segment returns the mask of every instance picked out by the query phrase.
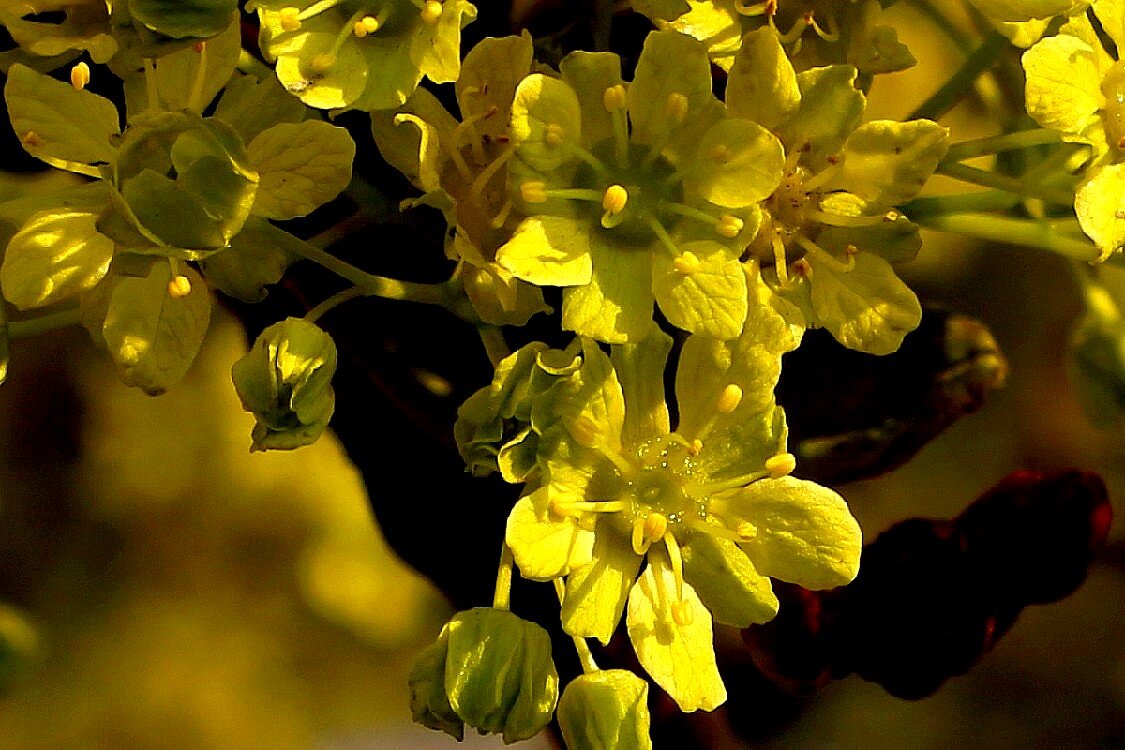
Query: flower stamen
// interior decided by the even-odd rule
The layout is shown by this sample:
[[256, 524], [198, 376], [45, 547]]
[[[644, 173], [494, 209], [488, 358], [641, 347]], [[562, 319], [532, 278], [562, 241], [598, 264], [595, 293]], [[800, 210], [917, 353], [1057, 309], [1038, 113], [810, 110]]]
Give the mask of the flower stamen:
[[442, 3], [438, 0], [426, 0], [420, 13], [422, 21], [427, 24], [435, 24], [441, 18], [444, 9]]
[[80, 91], [84, 89], [91, 79], [91, 74], [89, 66], [85, 62], [81, 62], [72, 67], [70, 74], [70, 81], [73, 88]]

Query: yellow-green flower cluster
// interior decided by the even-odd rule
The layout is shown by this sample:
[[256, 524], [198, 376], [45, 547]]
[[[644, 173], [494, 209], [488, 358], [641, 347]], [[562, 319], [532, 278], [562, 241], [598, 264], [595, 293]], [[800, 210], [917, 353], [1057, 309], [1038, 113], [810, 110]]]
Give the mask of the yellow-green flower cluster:
[[[1041, 39], [1023, 55], [1023, 65], [1026, 75], [1026, 105], [1028, 113], [1043, 127], [1057, 129], [1067, 141], [1089, 144], [1093, 156], [1086, 162], [1082, 179], [1075, 192], [1074, 209], [1082, 229], [1099, 248], [1103, 261], [1125, 244], [1125, 149], [1125, 62], [1107, 53], [1098, 33], [1085, 15], [1076, 15], [1063, 24], [1057, 35]], [[1091, 5], [1102, 30], [1120, 51], [1125, 41], [1125, 4], [1118, 0], [1097, 0]]]
[[710, 66], [702, 43], [668, 30], [648, 35], [632, 83], [622, 81], [619, 57], [609, 53], [573, 53], [562, 61], [560, 78], [535, 73], [518, 84], [512, 109], [511, 138], [516, 150], [507, 170], [513, 202], [526, 216], [511, 239], [497, 251], [496, 260], [518, 278], [540, 285], [563, 286], [563, 328], [610, 343], [638, 342], [654, 330], [653, 301], [673, 324], [694, 333], [726, 338], [737, 336], [746, 316], [746, 284], [739, 257], [760, 223], [759, 202], [770, 195], [780, 182], [783, 157], [780, 142], [759, 124], [729, 117], [712, 93]]
[[455, 81], [460, 71], [460, 30], [476, 16], [476, 8], [466, 0], [255, 0], [246, 6], [258, 11], [261, 22], [260, 46], [269, 61], [276, 60], [278, 80], [290, 91], [311, 107], [326, 109], [391, 109], [404, 103], [425, 76], [436, 82]]
[[[727, 341], [694, 335], [683, 346], [675, 379], [679, 421], [673, 431], [662, 383], [671, 340], [657, 331], [640, 342], [613, 346], [608, 357], [592, 340], [581, 340], [581, 362], [547, 396], [555, 421], [547, 421], [536, 443], [536, 465], [525, 494], [511, 511], [505, 537], [522, 576], [539, 581], [565, 580], [561, 617], [564, 630], [572, 636], [608, 642], [623, 616], [642, 667], [685, 711], [712, 710], [725, 700], [726, 692], [716, 666], [712, 641], [712, 621], [743, 627], [773, 618], [779, 606], [768, 577], [792, 581], [813, 589], [847, 584], [857, 573], [861, 541], [859, 529], [842, 498], [829, 489], [790, 476], [796, 461], [786, 450], [785, 416], [772, 397], [783, 353], [797, 346], [801, 329], [785, 321], [789, 306], [753, 273], [748, 280], [750, 314], [739, 337]], [[532, 414], [544, 406], [533, 396], [527, 406]]]

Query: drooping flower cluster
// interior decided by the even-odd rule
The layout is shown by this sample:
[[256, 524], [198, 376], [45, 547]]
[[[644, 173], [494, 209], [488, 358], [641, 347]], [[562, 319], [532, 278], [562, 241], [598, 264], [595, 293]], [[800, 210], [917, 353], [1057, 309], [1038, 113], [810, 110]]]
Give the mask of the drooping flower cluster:
[[[639, 343], [614, 346], [610, 357], [586, 339], [567, 373], [544, 388], [534, 388], [535, 372], [517, 361], [544, 358], [543, 349], [520, 350], [501, 366], [497, 380], [463, 410], [461, 418], [479, 423], [485, 402], [501, 413], [530, 413], [529, 429], [536, 432], [534, 472], [527, 472], [528, 490], [509, 516], [506, 538], [522, 576], [543, 581], [566, 578], [561, 617], [565, 632], [608, 642], [623, 614], [641, 665], [687, 711], [713, 709], [725, 700], [725, 689], [714, 662], [712, 620], [741, 627], [773, 618], [778, 606], [767, 575], [818, 589], [847, 583], [857, 572], [861, 534], [844, 501], [831, 490], [789, 476], [796, 462], [786, 451], [784, 415], [772, 398], [783, 352], [796, 348], [800, 332], [781, 315], [787, 306], [755, 275], [749, 279], [751, 314], [739, 338], [724, 341], [693, 335], [683, 347], [675, 380], [680, 421], [673, 432], [661, 383], [671, 340], [657, 331]], [[554, 414], [555, 420], [535, 420], [537, 411]], [[459, 429], [459, 436], [481, 436], [481, 432]], [[495, 442], [511, 447], [505, 435]], [[513, 384], [511, 375], [525, 373]]]

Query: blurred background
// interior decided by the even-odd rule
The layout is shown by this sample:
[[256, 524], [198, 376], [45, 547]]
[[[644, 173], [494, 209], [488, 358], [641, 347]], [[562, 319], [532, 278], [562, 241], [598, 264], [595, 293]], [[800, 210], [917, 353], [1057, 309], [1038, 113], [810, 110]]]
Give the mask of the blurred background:
[[[33, 655], [25, 662], [0, 662], [0, 748], [6, 750], [323, 748], [327, 750], [455, 746], [445, 735], [410, 727], [406, 678], [413, 655], [431, 640], [451, 612], [438, 592], [394, 557], [370, 517], [361, 480], [331, 436], [291, 454], [248, 454], [252, 418], [241, 410], [228, 378], [231, 364], [245, 350], [244, 330], [230, 315], [216, 315], [203, 351], [185, 381], [164, 396], [152, 399], [123, 386], [81, 329], [13, 343], [9, 379], [0, 390], [0, 602], [18, 608], [18, 616], [0, 609], [0, 619], [26, 618], [34, 632], [9, 624]], [[1066, 262], [1042, 252], [928, 237], [922, 255], [902, 273], [925, 301], [975, 316], [991, 328], [1011, 364], [1008, 385], [978, 413], [956, 424], [892, 475], [841, 487], [869, 540], [903, 517], [953, 517], [978, 495], [1014, 469], [1091, 469], [1105, 476], [1118, 517], [1125, 512], [1125, 427], [1100, 432], [1089, 425], [1066, 378], [1066, 340], [1082, 303]], [[922, 701], [904, 702], [855, 677], [828, 685], [798, 721], [761, 746], [783, 748], [1125, 748], [1125, 538], [1119, 522], [1081, 590], [1059, 604], [1030, 608], [975, 669]], [[904, 116], [961, 60], [957, 47], [901, 2], [894, 9], [902, 35], [922, 65], [876, 81], [867, 117]], [[971, 103], [945, 118], [960, 140], [991, 133]], [[473, 737], [471, 747], [501, 745]]]

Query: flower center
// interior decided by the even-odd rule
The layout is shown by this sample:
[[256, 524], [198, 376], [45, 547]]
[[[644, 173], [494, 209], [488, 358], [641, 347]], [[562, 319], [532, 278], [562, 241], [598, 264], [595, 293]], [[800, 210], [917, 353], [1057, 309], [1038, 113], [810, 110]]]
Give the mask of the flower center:
[[630, 522], [656, 515], [663, 518], [667, 527], [674, 528], [689, 519], [706, 517], [706, 500], [691, 496], [685, 490], [686, 485], [699, 483], [703, 477], [697, 466], [689, 446], [672, 437], [659, 437], [641, 444], [636, 451], [638, 472], [628, 481], [622, 498], [628, 502]]

